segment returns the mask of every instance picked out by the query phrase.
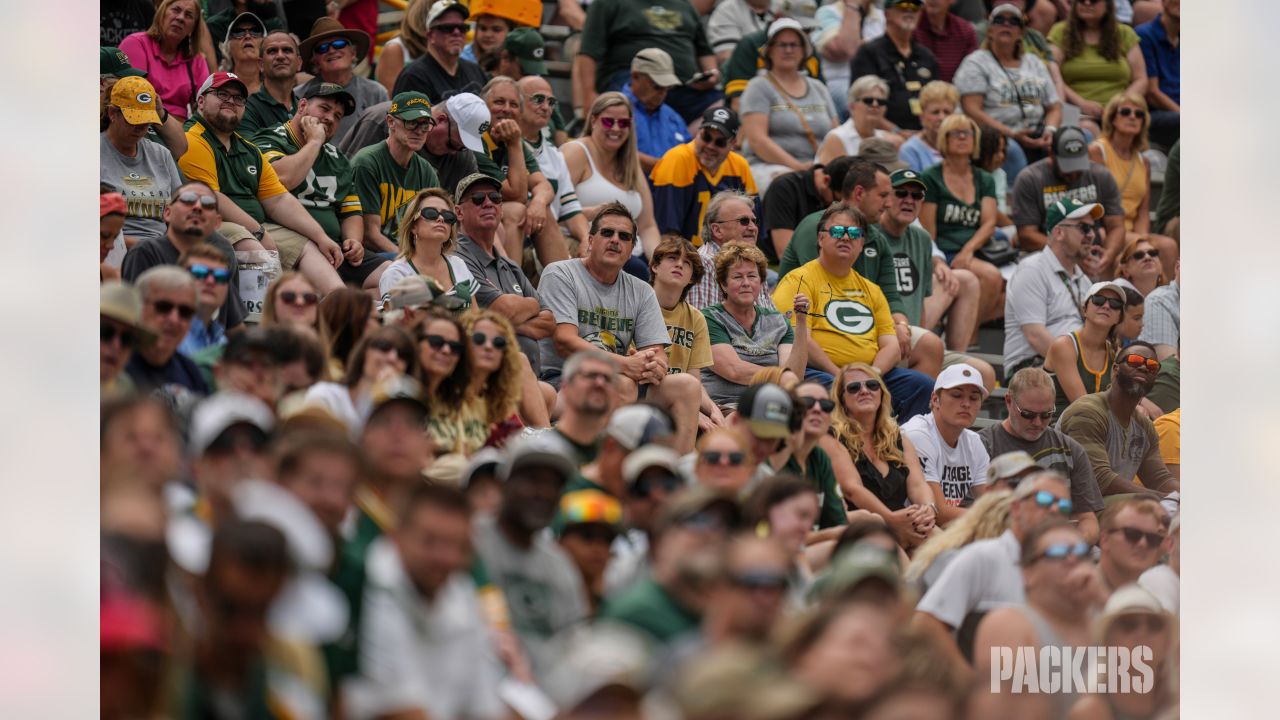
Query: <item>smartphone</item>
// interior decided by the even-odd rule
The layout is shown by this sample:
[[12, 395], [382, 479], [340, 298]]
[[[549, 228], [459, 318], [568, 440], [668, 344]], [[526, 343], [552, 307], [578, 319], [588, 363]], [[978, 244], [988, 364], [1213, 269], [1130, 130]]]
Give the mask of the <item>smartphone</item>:
[[685, 84], [691, 85], [710, 79], [712, 76], [712, 71], [704, 71], [696, 74]]

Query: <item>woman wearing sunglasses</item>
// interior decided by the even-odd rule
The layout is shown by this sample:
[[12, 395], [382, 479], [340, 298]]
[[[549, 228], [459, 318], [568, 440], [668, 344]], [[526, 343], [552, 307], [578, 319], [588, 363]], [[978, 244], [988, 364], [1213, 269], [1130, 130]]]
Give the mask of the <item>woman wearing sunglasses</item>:
[[925, 481], [914, 446], [901, 432], [892, 412], [892, 399], [878, 372], [869, 364], [854, 362], [843, 367], [830, 393], [833, 404], [831, 424], [835, 442], [842, 451], [832, 456], [848, 508], [865, 510], [882, 517], [903, 549], [916, 547], [925, 541], [934, 530], [937, 515], [932, 492]]
[[813, 381], [804, 381], [791, 390], [795, 411], [800, 414], [800, 425], [778, 452], [763, 461], [775, 472], [796, 474], [810, 482], [810, 490], [817, 493], [820, 509], [816, 524], [822, 529], [846, 525], [848, 521], [845, 509], [840, 497], [831, 458], [818, 444], [827, 435], [832, 423], [831, 411], [834, 405], [824, 384]]
[[1115, 351], [1114, 342], [1117, 328], [1124, 318], [1126, 302], [1124, 288], [1112, 282], [1098, 282], [1091, 287], [1081, 308], [1083, 323], [1080, 329], [1056, 338], [1051, 344], [1044, 365], [1044, 370], [1055, 377], [1057, 389], [1055, 404], [1056, 408], [1065, 408], [1081, 396], [1104, 391], [1111, 384], [1112, 376], [1111, 360]]
[[1149, 296], [1156, 288], [1167, 284], [1168, 281], [1160, 262], [1160, 252], [1149, 239], [1139, 236], [1130, 240], [1123, 249], [1119, 257], [1120, 262], [1118, 276], [1130, 282], [1143, 297]]
[[262, 308], [261, 326], [286, 325], [299, 326], [314, 330], [317, 326], [317, 308], [319, 301], [319, 295], [314, 286], [304, 275], [295, 271], [285, 271], [268, 286]]
[[[1128, 649], [1132, 655], [1141, 653], [1145, 664], [1151, 668], [1148, 678], [1133, 662], [1128, 671], [1130, 686], [1146, 681], [1150, 683], [1143, 692], [1121, 692], [1086, 695], [1077, 702], [1069, 716], [1074, 720], [1151, 719], [1176, 715], [1178, 705], [1179, 645], [1177, 629], [1178, 619], [1161, 607], [1159, 600], [1148, 591], [1136, 585], [1129, 585], [1115, 591], [1107, 601], [1102, 613], [1094, 623], [1094, 643], [1102, 646]], [[1100, 677], [1099, 682], [1105, 682], [1108, 678]]]
[[1055, 24], [1046, 35], [1065, 84], [1065, 101], [1080, 108], [1082, 117], [1079, 125], [1096, 136], [1099, 132], [1098, 124], [1103, 116], [1104, 105], [1117, 94], [1126, 93], [1141, 97], [1147, 90], [1147, 73], [1138, 35], [1133, 28], [1117, 21], [1114, 0], [1072, 0], [1067, 19]]
[[391, 326], [378, 328], [364, 335], [356, 344], [346, 365], [346, 373], [339, 382], [320, 382], [313, 385], [306, 391], [304, 404], [322, 407], [343, 423], [354, 438], [358, 438], [373, 407], [372, 394], [378, 384], [401, 375], [412, 375], [418, 370], [412, 339], [401, 329]]
[[[468, 396], [480, 405], [477, 409], [491, 430], [485, 445], [502, 448], [510, 436], [525, 426], [520, 409], [525, 379], [519, 359], [519, 351], [513, 328], [507, 318], [489, 310], [474, 310], [463, 315], [462, 322], [467, 339], [471, 360], [471, 375]], [[544, 402], [539, 394], [532, 397], [538, 402]]]
[[405, 209], [399, 231], [399, 256], [385, 270], [379, 282], [379, 292], [385, 301], [392, 287], [403, 277], [418, 274], [435, 281], [447, 296], [452, 296], [460, 300], [463, 309], [470, 306], [477, 282], [463, 259], [453, 253], [457, 245], [458, 220], [451, 197], [441, 188], [429, 188], [418, 193]]
[[757, 467], [757, 460], [751, 455], [750, 442], [736, 429], [722, 426], [703, 435], [696, 448], [697, 453], [694, 468], [694, 477], [699, 484], [736, 497], [746, 489]]
[[456, 316], [444, 310], [432, 307], [418, 327], [416, 337], [421, 381], [427, 392], [431, 415], [428, 425], [429, 433], [434, 441], [436, 454], [459, 453], [469, 456], [484, 445], [490, 434], [490, 425], [483, 419], [484, 413], [477, 398], [469, 393], [473, 363], [470, 344], [466, 341], [464, 327]]
[[848, 89], [847, 100], [850, 118], [827, 133], [818, 152], [817, 161], [825, 165], [842, 156], [856, 156], [863, 140], [876, 137], [895, 143], [901, 142], [900, 136], [882, 128], [888, 97], [888, 84], [882, 79], [872, 74], [857, 79]]

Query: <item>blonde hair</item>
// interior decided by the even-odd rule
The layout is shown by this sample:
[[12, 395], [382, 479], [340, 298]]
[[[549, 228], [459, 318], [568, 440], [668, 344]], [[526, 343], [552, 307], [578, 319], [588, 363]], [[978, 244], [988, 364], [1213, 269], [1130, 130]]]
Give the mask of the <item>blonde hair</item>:
[[715, 439], [721, 437], [729, 437], [745, 455], [745, 465], [754, 466], [757, 461], [754, 457], [751, 448], [751, 444], [746, 436], [737, 429], [723, 425], [705, 433], [697, 443], [696, 449], [699, 454], [698, 460], [701, 460], [700, 453]]
[[960, 548], [976, 541], [998, 537], [1009, 527], [1013, 496], [1010, 491], [986, 492], [959, 518], [950, 523], [940, 534], [935, 535], [919, 547], [904, 574], [904, 580], [908, 582], [918, 581], [933, 563], [943, 552]]
[[488, 321], [496, 324], [508, 343], [503, 350], [502, 365], [484, 380], [479, 397], [484, 403], [487, 422], [491, 424], [501, 422], [516, 413], [522, 393], [521, 370], [519, 356], [520, 350], [516, 340], [514, 329], [509, 319], [491, 310], [472, 308], [460, 317], [465, 333], [464, 342], [470, 342], [470, 336], [481, 321]]
[[756, 265], [762, 284], [766, 280], [768, 262], [762, 251], [757, 246], [738, 243], [731, 243], [722, 247], [715, 259], [715, 277], [717, 285], [722, 289], [726, 286], [729, 273], [733, 266], [740, 261], [747, 261]]
[[280, 287], [289, 282], [299, 280], [311, 287], [311, 291], [319, 295], [313, 283], [300, 272], [289, 270], [283, 272], [273, 281], [268, 286], [264, 300], [260, 324], [264, 327], [268, 327], [279, 324], [276, 308], [277, 304], [276, 295]]
[[1148, 105], [1142, 97], [1126, 92], [1122, 92], [1112, 97], [1104, 107], [1102, 121], [1102, 128], [1103, 136], [1109, 139], [1113, 136], [1115, 118], [1121, 105], [1126, 103], [1137, 106], [1144, 114], [1140, 131], [1134, 140], [1132, 150], [1139, 153], [1148, 149], [1148, 134], [1150, 123], [1150, 113]]
[[407, 49], [411, 57], [417, 58], [427, 54], [427, 33], [426, 18], [433, 0], [410, 0], [404, 12], [399, 29], [399, 37], [402, 45]]
[[921, 108], [927, 107], [930, 103], [941, 102], [946, 102], [954, 109], [960, 102], [959, 92], [955, 86], [947, 82], [939, 80], [935, 80], [926, 84], [920, 92], [919, 97]]
[[1023, 395], [1025, 391], [1035, 388], [1047, 389], [1052, 394], [1056, 390], [1052, 375], [1039, 367], [1027, 367], [1016, 372], [1008, 382], [1008, 393], [1015, 400]]
[[[1140, 235], [1127, 243], [1118, 257], [1116, 272], [1118, 276], [1128, 280], [1132, 280], [1132, 278], [1124, 273], [1124, 266], [1130, 261], [1129, 259], [1136, 250], [1139, 244], [1146, 243], [1155, 249], [1155, 246], [1147, 235]], [[1168, 284], [1168, 280], [1161, 269], [1158, 274], [1156, 283], [1157, 287]], [[1161, 264], [1157, 262], [1157, 266], [1162, 268]]]
[[[194, 22], [190, 34], [179, 43], [178, 49], [179, 53], [187, 58], [192, 59], [201, 54], [203, 46], [202, 41], [202, 29], [204, 22], [201, 2], [197, 0], [189, 0], [194, 6]], [[162, 0], [155, 10], [152, 23], [145, 33], [159, 44], [162, 39], [164, 16], [170, 7], [181, 0]], [[193, 86], [192, 91], [193, 95], [199, 88]]]
[[877, 370], [867, 363], [853, 362], [841, 367], [831, 388], [831, 399], [836, 403], [831, 415], [833, 435], [847, 449], [854, 460], [862, 453], [863, 429], [859, 423], [847, 413], [844, 405], [845, 391], [845, 375], [852, 370], [861, 370], [880, 382], [881, 388], [880, 404], [876, 414], [875, 426], [872, 430], [872, 446], [877, 455], [887, 462], [903, 463], [905, 459], [900, 448], [900, 429], [892, 414], [892, 399], [890, 391]]
[[981, 132], [975, 121], [967, 115], [961, 114], [953, 114], [944, 118], [938, 129], [936, 145], [939, 152], [944, 156], [948, 154], [950, 144], [947, 137], [952, 130], [966, 129], [970, 130], [973, 140], [973, 149], [971, 153], [971, 160], [977, 160], [980, 154], [980, 142]]
[[600, 94], [590, 108], [582, 138], [591, 137], [592, 127], [597, 117], [610, 107], [624, 106], [632, 123], [628, 130], [627, 138], [619, 149], [616, 164], [617, 169], [621, 170], [621, 184], [626, 190], [639, 191], [641, 182], [647, 182], [639, 162], [634, 114], [631, 104], [621, 92], [611, 91]]
[[[438, 187], [421, 190], [406, 207], [401, 217], [398, 235], [399, 245], [398, 257], [405, 258], [411, 258], [416, 250], [416, 237], [413, 228], [419, 213], [425, 204], [427, 198], [434, 197], [445, 201], [447, 210], [456, 214], [453, 198], [445, 191]], [[442, 255], [447, 255], [451, 253], [456, 244], [458, 222], [450, 227], [450, 235], [441, 248]]]
[[[858, 101], [870, 91], [874, 89], [878, 89], [882, 91], [887, 98], [889, 94], [889, 87], [886, 81], [878, 76], [869, 74], [860, 77], [851, 84], [847, 93], [847, 102], [851, 104]], [[921, 98], [923, 102], [923, 95]]]

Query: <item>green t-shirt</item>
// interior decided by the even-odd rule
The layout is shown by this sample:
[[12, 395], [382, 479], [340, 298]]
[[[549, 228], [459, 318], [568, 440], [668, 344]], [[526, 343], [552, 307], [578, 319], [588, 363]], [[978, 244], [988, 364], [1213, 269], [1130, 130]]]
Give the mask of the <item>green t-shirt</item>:
[[[332, 145], [325, 142], [304, 181], [289, 190], [321, 226], [328, 237], [338, 243], [342, 242], [341, 220], [353, 215], [361, 215], [361, 204], [354, 187], [350, 162]], [[288, 124], [284, 123], [263, 129], [252, 139], [269, 162], [297, 153], [303, 144]]]
[[297, 108], [297, 99], [291, 96], [292, 107], [286, 107], [269, 94], [265, 85], [247, 99], [245, 113], [236, 131], [247, 137], [255, 134], [263, 129], [286, 122], [292, 118]]
[[599, 620], [609, 620], [629, 625], [648, 634], [658, 642], [664, 645], [698, 630], [701, 616], [680, 604], [650, 576], [635, 582], [620, 594], [607, 600], [599, 615]]
[[995, 183], [991, 174], [977, 167], [972, 168], [973, 180], [976, 190], [974, 203], [966, 203], [955, 197], [944, 184], [942, 163], [924, 170], [920, 175], [926, 186], [925, 202], [937, 204], [936, 221], [937, 234], [936, 243], [941, 250], [948, 253], [958, 253], [972, 237], [981, 223], [981, 207], [983, 199], [987, 197], [995, 198]]
[[[1119, 35], [1119, 54], [1115, 61], [1106, 60], [1099, 52], [1099, 46], [1084, 44], [1079, 54], [1062, 62], [1060, 68], [1064, 83], [1085, 99], [1105, 105], [1113, 96], [1122, 92], [1127, 88], [1132, 78], [1132, 71], [1127, 59], [1127, 53], [1141, 42], [1135, 30], [1127, 25], [1116, 23], [1116, 30]], [[1067, 31], [1066, 22], [1057, 22], [1046, 35], [1049, 42], [1059, 47], [1064, 47]]]
[[1180, 359], [1176, 356], [1171, 356], [1161, 361], [1161, 368], [1150, 391], [1146, 397], [1166, 413], [1172, 412], [1180, 407]]
[[[812, 483], [819, 499], [820, 508], [818, 526], [823, 529], [847, 524], [847, 517], [842, 499], [837, 487], [834, 471], [829, 456], [820, 448], [815, 448], [810, 452], [802, 475]], [[789, 458], [781, 471], [801, 475], [801, 469], [794, 456]]]
[[621, 71], [629, 70], [633, 58], [639, 51], [653, 47], [666, 51], [673, 60], [675, 75], [684, 82], [699, 72], [695, 58], [714, 55], [697, 13], [687, 0], [645, 0], [641, 3], [624, 0], [595, 0], [589, 6], [582, 35], [583, 40], [580, 51], [597, 62], [595, 83], [597, 92], [604, 92], [610, 80]]
[[408, 167], [403, 168], [395, 162], [388, 149], [388, 141], [384, 141], [361, 149], [350, 161], [355, 189], [364, 214], [375, 214], [379, 215], [382, 234], [394, 243], [398, 234], [400, 210], [410, 203], [416, 194], [424, 189], [441, 186], [437, 174], [430, 164], [417, 153], [411, 155]]
[[[893, 264], [881, 261], [890, 254], [878, 225], [871, 224], [863, 251], [856, 260], [853, 267], [859, 274], [880, 286], [892, 313], [907, 314], [897, 287], [896, 271]], [[818, 223], [824, 211], [818, 211], [807, 216], [797, 225], [780, 262], [779, 269], [780, 278], [818, 257], [817, 234]]]
[[910, 324], [920, 326], [922, 321], [924, 301], [932, 292], [932, 270], [933, 264], [932, 241], [927, 232], [917, 225], [909, 225], [901, 237], [895, 237], [888, 234], [882, 226], [874, 226], [883, 241], [883, 249], [893, 261], [885, 264], [893, 269], [896, 279], [897, 290], [903, 310]]
[[[481, 136], [488, 152], [475, 152], [478, 171], [499, 181], [505, 181], [509, 170], [508, 146], [496, 143], [490, 138], [490, 133], [486, 132]], [[526, 168], [529, 173], [541, 172], [533, 150], [528, 143], [522, 140], [521, 144]]]
[[370, 545], [382, 535], [382, 530], [366, 512], [357, 507], [355, 531], [352, 537], [343, 542], [329, 578], [332, 583], [337, 586], [347, 600], [350, 610], [347, 630], [337, 639], [321, 647], [332, 687], [337, 687], [341, 678], [356, 674], [359, 669], [359, 639], [366, 574], [366, 561]]

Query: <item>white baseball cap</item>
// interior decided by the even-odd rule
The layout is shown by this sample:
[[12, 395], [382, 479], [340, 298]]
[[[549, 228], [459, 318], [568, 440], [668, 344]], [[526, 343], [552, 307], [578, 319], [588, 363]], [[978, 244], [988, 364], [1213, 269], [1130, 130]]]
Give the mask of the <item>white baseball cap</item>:
[[489, 109], [482, 99], [471, 93], [460, 93], [449, 98], [445, 103], [446, 110], [450, 117], [458, 126], [460, 138], [467, 149], [477, 152], [484, 152], [486, 148], [482, 136], [490, 127], [491, 117]]
[[945, 368], [939, 374], [935, 382], [934, 391], [954, 388], [971, 385], [979, 388], [984, 399], [989, 395], [978, 370], [966, 363], [959, 363]]

